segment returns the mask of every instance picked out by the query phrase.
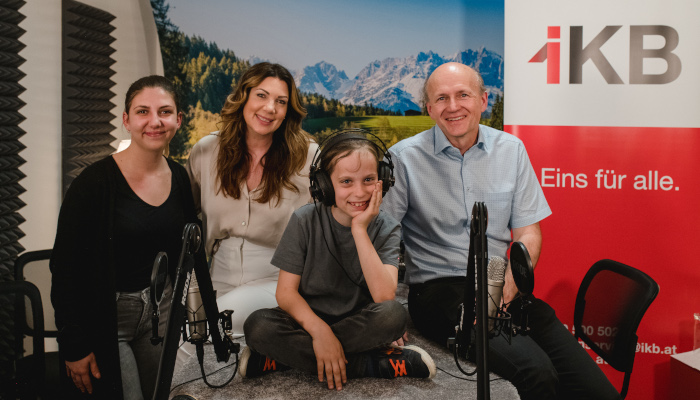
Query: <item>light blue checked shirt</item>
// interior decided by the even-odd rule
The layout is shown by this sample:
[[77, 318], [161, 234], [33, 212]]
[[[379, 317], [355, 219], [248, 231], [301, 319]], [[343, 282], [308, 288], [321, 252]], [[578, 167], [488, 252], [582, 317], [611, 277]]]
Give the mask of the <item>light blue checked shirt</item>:
[[487, 236], [489, 256], [505, 257], [511, 238], [511, 229], [524, 227], [540, 221], [551, 213], [522, 141], [514, 136], [480, 124], [477, 143], [462, 155], [459, 150], [451, 145], [438, 126], [401, 141], [389, 149], [395, 168], [396, 181], [380, 207], [401, 222], [405, 245], [406, 283], [413, 284], [444, 277], [465, 276], [468, 256], [471, 211], [475, 202], [484, 202], [488, 212]]

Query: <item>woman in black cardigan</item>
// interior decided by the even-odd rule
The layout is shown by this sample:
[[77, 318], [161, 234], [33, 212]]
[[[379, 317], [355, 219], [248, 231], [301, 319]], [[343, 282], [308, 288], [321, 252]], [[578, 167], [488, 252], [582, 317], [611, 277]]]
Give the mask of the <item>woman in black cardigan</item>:
[[[167, 251], [172, 279], [180, 250], [183, 227], [187, 222], [197, 222], [188, 177], [185, 168], [162, 156], [182, 121], [172, 83], [160, 76], [149, 76], [134, 82], [127, 92], [123, 117], [124, 127], [131, 133], [131, 145], [125, 150], [101, 160], [86, 168], [72, 183], [64, 198], [59, 217], [57, 233], [50, 265], [52, 273], [52, 302], [54, 306], [60, 353], [66, 365], [66, 374], [76, 388], [97, 398], [151, 398], [155, 388], [161, 345], [154, 346], [150, 344], [152, 308], [148, 301], [151, 271], [157, 252]], [[164, 333], [170, 296], [166, 295], [161, 305], [160, 334]]]

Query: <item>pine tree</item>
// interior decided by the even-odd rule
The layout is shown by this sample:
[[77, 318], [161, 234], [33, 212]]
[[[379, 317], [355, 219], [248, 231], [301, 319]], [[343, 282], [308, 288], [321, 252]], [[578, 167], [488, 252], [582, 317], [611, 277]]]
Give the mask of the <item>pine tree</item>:
[[503, 130], [503, 98], [499, 95], [497, 95], [496, 100], [493, 105], [490, 118], [488, 122], [488, 125], [496, 129]]
[[[156, 25], [159, 39], [164, 69], [164, 76], [172, 81], [180, 101], [178, 105], [184, 114], [187, 110], [188, 106], [184, 102], [186, 98], [186, 94], [183, 87], [185, 81], [185, 77], [182, 71], [182, 67], [186, 61], [187, 51], [183, 44], [183, 34], [179, 32], [178, 28], [170, 21], [167, 15], [170, 6], [163, 0], [151, 0], [151, 4]], [[170, 156], [174, 159], [181, 161], [183, 156], [186, 151], [186, 144], [189, 134], [186, 123], [183, 122], [181, 130], [174, 137], [169, 144]]]

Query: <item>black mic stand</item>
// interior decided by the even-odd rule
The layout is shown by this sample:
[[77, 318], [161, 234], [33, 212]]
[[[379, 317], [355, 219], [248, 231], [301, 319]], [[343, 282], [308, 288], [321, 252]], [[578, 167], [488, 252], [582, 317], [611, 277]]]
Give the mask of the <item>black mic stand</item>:
[[[460, 371], [466, 375], [477, 375], [477, 400], [490, 400], [490, 388], [488, 356], [489, 344], [488, 340], [490, 336], [504, 335], [509, 344], [513, 335], [527, 335], [530, 330], [528, 323], [528, 306], [532, 303], [534, 284], [534, 269], [527, 249], [522, 242], [514, 242], [511, 247], [510, 262], [514, 282], [519, 291], [520, 307], [517, 320], [512, 319], [511, 314], [505, 311], [505, 306], [500, 308], [494, 319], [494, 331], [489, 335], [488, 322], [488, 303], [489, 299], [488, 288], [488, 245], [486, 231], [488, 216], [487, 209], [484, 203], [476, 202], [473, 207], [470, 234], [470, 243], [467, 267], [465, 292], [461, 311], [462, 319], [456, 327], [456, 336], [448, 339], [448, 347], [453, 348], [455, 361]], [[474, 327], [476, 332], [475, 345], [477, 366], [475, 370], [469, 373], [463, 370], [459, 363], [458, 354], [466, 358], [471, 340], [471, 321], [475, 321]]]
[[[476, 316], [476, 350], [477, 372], [477, 399], [482, 400], [490, 400], [490, 390], [488, 356], [489, 345], [488, 344], [488, 295], [487, 276], [488, 254], [488, 244], [486, 235], [487, 221], [487, 210], [486, 205], [482, 202], [476, 202], [472, 211], [472, 221], [471, 226], [474, 239], [472, 244], [474, 248], [474, 261], [476, 268], [477, 275]], [[466, 285], [472, 285], [468, 281]]]
[[[463, 302], [461, 306], [461, 321], [456, 327], [456, 338], [448, 338], [448, 347], [453, 347], [455, 361], [460, 371], [466, 375], [472, 375], [477, 374], [477, 400], [490, 400], [490, 393], [488, 355], [488, 284], [487, 280], [488, 246], [486, 232], [488, 216], [486, 205], [482, 202], [475, 202], [472, 211], [470, 229], [470, 242]], [[471, 333], [472, 323], [476, 320], [474, 327], [476, 332], [475, 345], [477, 366], [475, 371], [469, 373], [463, 370], [460, 365], [458, 355], [466, 358], [471, 341]]]
[[[230, 310], [219, 314], [211, 279], [203, 254], [200, 250], [202, 240], [199, 225], [192, 223], [187, 223], [183, 232], [183, 243], [173, 288], [173, 295], [165, 333], [163, 339], [163, 345], [157, 377], [157, 385], [152, 400], [167, 400], [169, 395], [179, 343], [180, 333], [185, 318], [186, 302], [189, 286], [193, 270], [196, 275], [211, 335], [211, 339], [217, 358], [217, 362], [227, 362], [231, 353], [238, 355], [240, 344], [234, 342], [227, 334], [224, 320], [227, 316], [230, 324]], [[157, 257], [156, 266], [163, 274], [163, 263], [162, 258]], [[152, 280], [152, 287], [158, 285], [153, 282], [164, 282], [163, 278]], [[167, 256], [164, 270], [167, 274]], [[200, 257], [199, 262], [195, 262], [195, 257]]]

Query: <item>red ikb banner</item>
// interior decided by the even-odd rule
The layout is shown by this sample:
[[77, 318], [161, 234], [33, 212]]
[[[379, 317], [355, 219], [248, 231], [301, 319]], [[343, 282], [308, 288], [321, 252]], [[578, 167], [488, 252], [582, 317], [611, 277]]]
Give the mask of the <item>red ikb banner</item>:
[[[661, 292], [644, 317], [638, 331], [639, 343], [627, 399], [667, 399], [670, 395], [670, 355], [691, 350], [693, 338], [693, 312], [700, 312], [700, 269], [696, 256], [700, 234], [700, 89], [700, 24], [700, 2], [679, 0], [667, 1], [633, 0], [611, 2], [598, 0], [582, 2], [545, 0], [505, 1], [505, 129], [523, 140], [553, 214], [542, 222], [543, 250], [536, 272], [536, 295], [551, 303], [561, 320], [571, 329], [575, 296], [585, 272], [599, 259], [610, 258], [647, 272], [660, 286]], [[623, 376], [589, 351], [618, 389]]]

